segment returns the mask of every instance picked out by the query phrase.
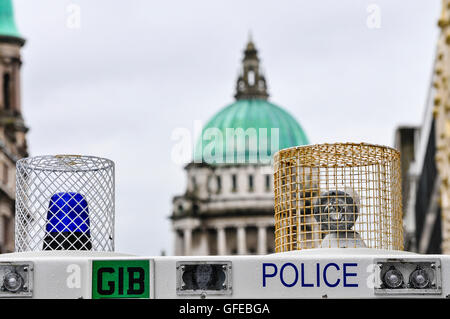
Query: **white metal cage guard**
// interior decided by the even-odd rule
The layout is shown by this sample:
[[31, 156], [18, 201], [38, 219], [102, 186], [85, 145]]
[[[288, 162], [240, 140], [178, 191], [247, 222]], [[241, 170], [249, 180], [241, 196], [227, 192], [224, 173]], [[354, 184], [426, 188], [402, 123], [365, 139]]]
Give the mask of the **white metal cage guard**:
[[16, 195], [15, 248], [16, 252], [29, 251], [54, 250], [75, 250], [114, 251], [115, 178], [114, 169], [114, 163], [110, 160], [92, 156], [70, 155], [48, 155], [20, 159], [16, 165]]

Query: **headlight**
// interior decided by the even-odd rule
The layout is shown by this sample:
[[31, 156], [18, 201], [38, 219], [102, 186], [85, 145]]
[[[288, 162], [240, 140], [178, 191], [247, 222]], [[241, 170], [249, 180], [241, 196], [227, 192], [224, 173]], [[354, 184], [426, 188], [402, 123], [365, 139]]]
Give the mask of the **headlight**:
[[3, 279], [3, 288], [8, 291], [11, 292], [15, 293], [22, 289], [23, 289], [23, 278], [17, 272], [13, 271], [6, 273]]
[[375, 294], [398, 295], [418, 294], [422, 295], [431, 294], [442, 294], [441, 267], [440, 259], [401, 258], [403, 259], [384, 259], [376, 261], [375, 274]]
[[401, 288], [403, 284], [403, 277], [402, 273], [393, 266], [384, 274], [383, 279], [383, 283], [387, 288], [394, 289]]
[[410, 286], [417, 289], [424, 289], [429, 287], [431, 283], [430, 278], [426, 270], [425, 270], [420, 267], [419, 266], [416, 270], [411, 273], [409, 280]]
[[23, 263], [0, 262], [0, 282], [1, 286], [0, 291], [0, 297], [31, 297], [33, 288], [33, 272], [34, 274], [33, 265], [31, 262]]

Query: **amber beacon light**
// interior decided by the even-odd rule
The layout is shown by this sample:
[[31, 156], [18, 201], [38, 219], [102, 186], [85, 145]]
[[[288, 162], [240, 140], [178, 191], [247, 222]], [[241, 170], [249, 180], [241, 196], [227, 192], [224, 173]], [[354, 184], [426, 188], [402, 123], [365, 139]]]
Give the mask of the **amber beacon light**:
[[335, 143], [303, 146], [285, 149], [276, 153], [274, 159], [275, 223], [275, 240], [276, 252], [282, 252], [315, 248], [371, 248], [391, 250], [403, 250], [400, 157], [400, 153], [393, 148], [371, 144]]

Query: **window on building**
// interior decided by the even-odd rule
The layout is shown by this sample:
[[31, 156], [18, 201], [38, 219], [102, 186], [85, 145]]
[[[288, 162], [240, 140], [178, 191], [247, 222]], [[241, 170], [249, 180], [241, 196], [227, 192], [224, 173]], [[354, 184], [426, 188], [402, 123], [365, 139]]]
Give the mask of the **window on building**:
[[264, 82], [265, 81], [261, 80], [259, 82], [259, 89], [262, 90], [263, 90], [265, 85], [264, 86]]
[[253, 192], [254, 188], [254, 180], [253, 175], [249, 175], [248, 177], [249, 191], [249, 192]]
[[5, 251], [5, 245], [7, 238], [7, 217], [5, 216], [0, 216], [0, 253], [4, 253]]
[[216, 176], [217, 186], [217, 193], [220, 193], [222, 188], [221, 176]]
[[250, 86], [253, 86], [255, 83], [255, 72], [252, 70], [248, 72], [248, 82]]
[[271, 179], [270, 174], [267, 174], [265, 177], [265, 188], [268, 193], [271, 189]]
[[195, 191], [197, 190], [197, 184], [196, 179], [193, 175], [193, 177], [191, 177], [192, 188], [194, 192]]
[[6, 163], [3, 163], [3, 169], [2, 167], [3, 174], [2, 179], [4, 184], [7, 185], [9, 181], [8, 166]]
[[232, 177], [232, 192], [236, 192], [237, 190], [237, 178], [236, 174], [233, 174]]
[[3, 216], [3, 238], [2, 238], [4, 246], [5, 246], [8, 241], [9, 227], [10, 226], [9, 219], [7, 216]]
[[4, 108], [7, 110], [11, 108], [11, 104], [10, 87], [10, 75], [7, 73], [6, 72], [3, 76], [3, 88]]

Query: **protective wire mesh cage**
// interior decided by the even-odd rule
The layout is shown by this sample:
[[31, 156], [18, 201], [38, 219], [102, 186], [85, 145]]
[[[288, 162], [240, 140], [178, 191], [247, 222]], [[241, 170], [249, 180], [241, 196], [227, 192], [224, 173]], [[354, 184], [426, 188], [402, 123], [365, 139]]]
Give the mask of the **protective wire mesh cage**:
[[16, 165], [16, 218], [15, 247], [16, 251], [73, 250], [114, 251], [114, 226], [115, 196], [114, 163], [107, 159], [90, 156], [70, 155], [50, 155], [26, 158], [19, 160]]
[[401, 193], [400, 152], [388, 147], [367, 144], [337, 143], [304, 146], [285, 149], [276, 153], [274, 157], [275, 225], [275, 252], [282, 252], [314, 248], [359, 248], [363, 247], [393, 250], [403, 250], [402, 209]]

